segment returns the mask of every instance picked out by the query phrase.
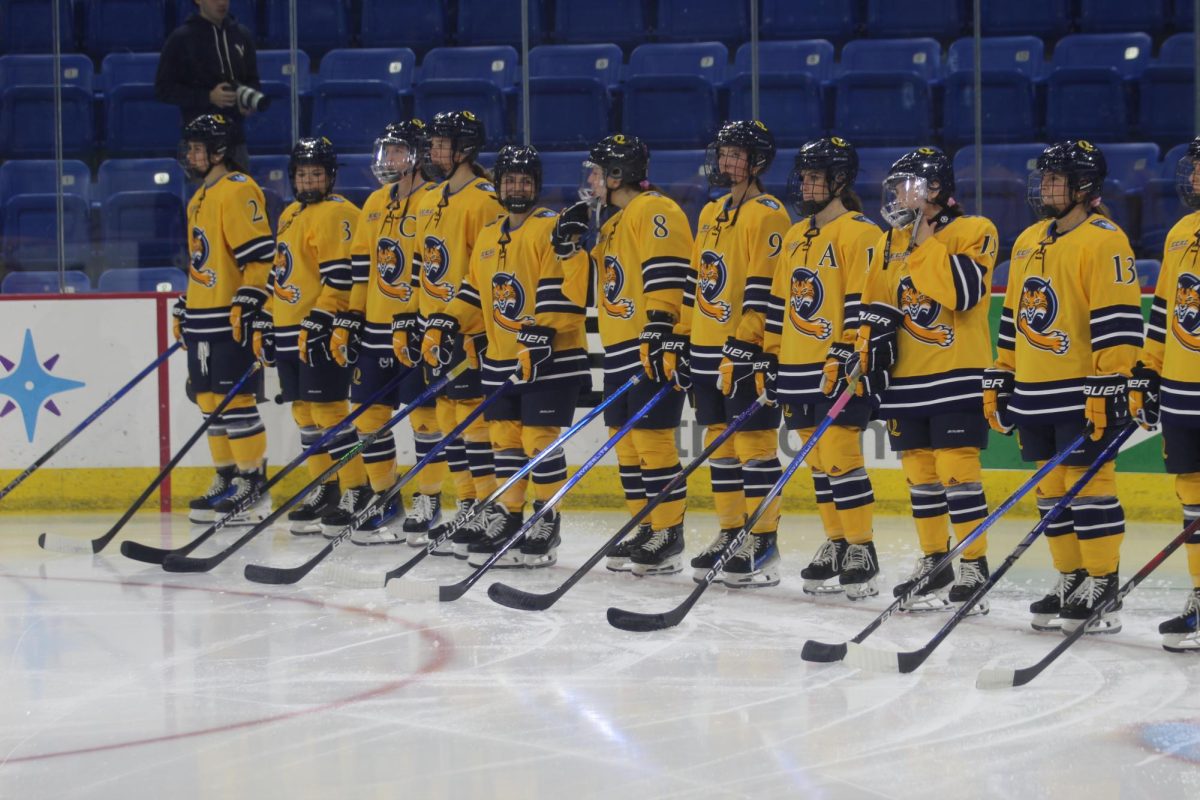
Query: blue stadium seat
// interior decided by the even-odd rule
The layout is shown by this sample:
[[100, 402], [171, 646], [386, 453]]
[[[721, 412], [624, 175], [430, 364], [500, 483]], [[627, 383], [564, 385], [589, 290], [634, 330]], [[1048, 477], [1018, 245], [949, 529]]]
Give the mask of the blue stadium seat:
[[[814, 39], [794, 41], [765, 41], [759, 43], [759, 73], [808, 74], [818, 81], [824, 82], [833, 79], [835, 63], [833, 44], [827, 40]], [[751, 71], [751, 48], [748, 42], [738, 47], [735, 57], [734, 73], [747, 73]]]
[[[805, 74], [763, 73], [759, 77], [759, 117], [774, 135], [777, 145], [783, 147], [797, 146], [824, 135], [823, 106], [819, 81]], [[730, 119], [750, 119], [754, 117], [752, 109], [751, 75], [742, 73], [730, 82], [729, 115]]]
[[122, 191], [105, 198], [101, 206], [101, 219], [105, 264], [112, 266], [143, 266], [168, 263], [182, 263], [186, 246], [184, 206], [178, 194], [162, 191]]
[[[270, 98], [271, 104], [268, 110], [254, 114], [245, 121], [244, 128], [247, 146], [251, 152], [277, 153], [290, 151], [293, 141], [291, 129], [291, 90], [288, 84], [275, 81], [265, 81], [261, 82], [261, 91]], [[301, 135], [305, 134], [303, 122], [303, 111], [301, 111]], [[303, 96], [301, 102], [303, 109]]]
[[85, 49], [97, 60], [111, 52], [160, 52], [168, 32], [166, 28], [167, 6], [164, 0], [91, 0], [86, 6]]
[[981, 28], [983, 36], [1032, 35], [1047, 39], [1054, 39], [1068, 32], [1071, 21], [1070, 0], [1007, 0], [1001, 3], [989, 2], [981, 4]]
[[[583, 172], [583, 163], [588, 160], [589, 154], [588, 150], [576, 151], [545, 152], [541, 154], [543, 169], [543, 179], [546, 184], [572, 185], [578, 188], [582, 180]], [[656, 163], [659, 156], [655, 155]]]
[[1006, 290], [1010, 269], [1010, 261], [1007, 259], [996, 264], [992, 272], [991, 281], [991, 287], [994, 292], [1003, 292]]
[[[52, 20], [52, 6], [45, 0], [0, 0], [0, 53], [48, 53], [53, 51]], [[72, 5], [62, 5], [59, 17], [61, 50], [65, 52], [73, 52], [77, 47]]]
[[1153, 290], [1156, 285], [1161, 267], [1161, 262], [1156, 259], [1136, 259], [1136, 268], [1140, 285], [1143, 290]]
[[248, 171], [263, 191], [267, 204], [268, 216], [274, 226], [287, 202], [291, 200], [293, 194], [288, 175], [288, 155], [251, 155]]
[[[297, 40], [307, 52], [318, 57], [335, 48], [349, 47], [351, 43], [348, 10], [345, 5], [337, 0], [326, 0], [326, 2], [307, 2], [297, 3]], [[267, 1], [266, 10], [264, 44], [270, 48], [283, 49], [289, 47], [289, 4], [285, 2], [273, 2]], [[397, 16], [403, 19], [406, 15], [398, 12]]]
[[374, 156], [363, 154], [343, 154], [339, 151], [339, 168], [335, 191], [348, 199], [360, 208], [367, 197], [381, 186], [370, 169]]
[[762, 0], [760, 23], [761, 37], [768, 39], [802, 39], [818, 37], [840, 43], [847, 41], [854, 35], [857, 22], [855, 10], [857, 4], [840, 0]]
[[413, 51], [407, 48], [363, 48], [331, 50], [322, 60], [319, 69], [320, 81], [334, 80], [343, 81], [365, 80], [384, 81], [400, 92], [408, 92], [415, 79], [416, 67], [416, 57]]
[[1145, 33], [1120, 33], [1116, 34], [1075, 34], [1066, 36], [1059, 40], [1055, 46], [1051, 61], [1052, 68], [1094, 68], [1113, 67], [1124, 78], [1136, 77], [1150, 62], [1152, 50], [1152, 39]]
[[1190, 67], [1194, 62], [1194, 34], [1189, 32], [1175, 34], [1165, 39], [1161, 46], [1157, 62], [1158, 66], [1181, 66]]
[[[0, 97], [0, 158], [45, 158], [54, 156], [55, 148], [54, 115], [55, 97], [53, 87], [18, 85], [4, 89]], [[61, 91], [63, 154], [70, 157], [90, 155], [94, 148], [93, 117], [93, 97], [91, 91], [77, 86], [64, 86]]]
[[[0, 283], [0, 294], [59, 294], [59, 274], [57, 270], [42, 271], [10, 272]], [[91, 291], [91, 283], [86, 273], [80, 270], [66, 270], [63, 275], [69, 293], [87, 293]]]
[[1190, 31], [1194, 29], [1194, 10], [1193, 5], [1185, 0], [1177, 0], [1173, 4], [1173, 12], [1171, 16], [1171, 23], [1173, 28], [1178, 31]]
[[440, 0], [405, 0], [402, 13], [397, 13], [396, 0], [362, 0], [359, 42], [363, 47], [408, 47], [420, 53], [446, 44], [446, 33], [445, 4]]
[[[52, 55], [0, 55], [0, 89], [21, 85], [38, 86], [49, 86], [54, 84], [55, 76]], [[66, 54], [61, 57], [61, 81], [63, 85], [85, 89], [90, 93], [93, 89], [94, 71], [92, 62], [87, 56], [79, 54]]]
[[1141, 194], [1141, 234], [1137, 241], [1139, 253], [1146, 256], [1162, 258], [1166, 233], [1186, 214], [1192, 210], [1184, 206], [1178, 195], [1173, 165], [1170, 176], [1149, 181]]
[[[456, 39], [459, 45], [484, 45], [505, 44], [520, 47], [522, 40], [520, 0], [458, 0]], [[530, 46], [536, 45], [545, 38], [544, 3], [540, 0], [528, 0]]]
[[610, 119], [611, 98], [606, 87], [597, 78], [559, 77], [533, 77], [529, 79], [531, 140], [536, 147], [551, 149], [576, 149], [589, 147], [608, 134], [611, 128]]
[[675, 187], [689, 186], [707, 189], [707, 180], [703, 171], [707, 151], [700, 149], [693, 150], [664, 150], [651, 153], [649, 175], [652, 182], [662, 187], [670, 193]]
[[488, 148], [495, 148], [507, 141], [506, 107], [504, 98], [500, 88], [491, 80], [465, 79], [441, 79], [423, 80], [415, 86], [415, 116], [429, 121], [436, 113], [459, 110], [470, 110], [483, 122], [488, 139]]
[[312, 114], [312, 135], [329, 137], [339, 152], [367, 152], [387, 124], [401, 120], [404, 116], [400, 95], [391, 84], [376, 80], [333, 80], [324, 82], [315, 89]]
[[866, 30], [868, 35], [874, 37], [931, 37], [946, 39], [959, 35], [963, 30], [965, 19], [963, 5], [957, 0], [922, 0], [919, 13], [905, 3], [898, 3], [893, 0], [867, 0], [866, 15]]
[[[763, 176], [762, 181], [767, 192], [773, 195], [787, 205], [787, 187], [791, 173], [794, 168], [795, 158], [799, 148], [794, 147], [778, 148], [772, 162]], [[792, 210], [789, 205], [788, 209], [791, 214]]]
[[[1080, 0], [1080, 10], [1078, 21], [1080, 31], [1090, 33], [1141, 31], [1154, 35], [1160, 34], [1165, 27], [1167, 15], [1167, 0], [1140, 0], [1133, 2], [1126, 0]], [[1187, 0], [1176, 0], [1176, 6], [1180, 2], [1187, 2]]]
[[107, 123], [105, 149], [109, 156], [127, 156], [132, 157], [177, 154], [182, 123], [179, 107], [162, 103], [156, 98], [153, 84], [126, 84], [112, 89], [105, 97]]
[[1020, 233], [1036, 221], [1027, 202], [1026, 181], [1013, 178], [983, 178], [983, 200], [982, 213], [975, 205], [976, 183], [970, 176], [956, 175], [957, 188], [955, 197], [968, 214], [981, 213], [995, 224], [1000, 235], [999, 252], [1007, 254]]
[[1173, 146], [1166, 152], [1159, 166], [1159, 174], [1155, 176], [1151, 176], [1151, 180], [1158, 178], [1175, 180], [1178, 161], [1186, 155], [1189, 144], [1185, 142]]
[[566, 43], [581, 43], [610, 42], [627, 47], [646, 41], [648, 28], [642, 0], [608, 0], [602, 4], [591, 0], [555, 0], [554, 12], [556, 40]]
[[879, 146], [928, 141], [931, 136], [931, 100], [928, 86], [923, 78], [911, 72], [896, 71], [892, 72], [858, 72], [845, 74], [838, 79], [833, 130], [858, 145], [867, 146]]
[[[22, 194], [47, 194], [55, 192], [57, 177], [56, 162], [50, 158], [45, 160], [12, 160], [0, 165], [0, 206], [15, 195]], [[76, 195], [86, 200], [90, 198], [90, 172], [86, 164], [77, 160], [63, 160], [62, 188], [65, 194]]]
[[1139, 95], [1137, 129], [1139, 135], [1165, 145], [1192, 137], [1195, 101], [1194, 90], [1194, 72], [1191, 66], [1172, 66], [1147, 66], [1138, 80]]
[[[1030, 78], [1017, 70], [984, 70], [980, 77], [983, 97], [982, 110], [983, 140], [987, 142], [1021, 142], [1036, 138], [1037, 120], [1034, 88]], [[944, 83], [943, 106], [943, 137], [947, 145], [952, 147], [974, 142], [974, 72], [961, 70], [950, 73]]]
[[630, 78], [646, 75], [695, 75], [715, 85], [725, 82], [725, 67], [729, 65], [729, 52], [721, 42], [694, 42], [689, 44], [645, 44], [637, 46], [629, 56], [629, 67], [626, 73]]
[[421, 80], [440, 79], [469, 79], [490, 81], [501, 89], [508, 89], [514, 85], [517, 77], [518, 56], [516, 50], [509, 46], [435, 48], [426, 55], [421, 65]]
[[[1029, 144], [986, 144], [983, 149], [983, 178], [1013, 178], [1024, 182], [1036, 167], [1037, 159], [1047, 146], [1041, 143]], [[953, 159], [953, 165], [956, 175], [961, 178], [972, 177], [976, 161], [975, 146], [969, 145], [958, 150]]]
[[1158, 176], [1160, 160], [1160, 152], [1157, 144], [1144, 142], [1134, 143], [1115, 143], [1103, 145], [1102, 149], [1107, 164], [1108, 178], [1120, 181], [1127, 191], [1140, 191], [1148, 181]]
[[666, 42], [690, 42], [706, 40], [717, 40], [729, 43], [745, 41], [750, 38], [750, 0], [658, 0], [656, 35], [658, 40]]
[[[282, 83], [290, 86], [292, 72], [290, 51], [285, 50], [258, 50], [257, 57], [260, 78], [263, 83], [270, 82]], [[300, 92], [307, 92], [310, 87], [310, 60], [308, 54], [303, 50], [296, 50], [296, 73], [298, 77], [298, 88]]]
[[[30, 269], [51, 268], [57, 265], [57, 251], [58, 219], [56, 194], [20, 194], [8, 200], [4, 205], [2, 230], [3, 234], [2, 254], [9, 269]], [[78, 195], [63, 195], [63, 218], [66, 248], [65, 253], [66, 263], [71, 266], [82, 265], [86, 260], [89, 237], [89, 211], [87, 201]]]
[[903, 71], [914, 73], [927, 80], [938, 78], [941, 73], [941, 48], [936, 40], [929, 38], [882, 40], [853, 40], [843, 48], [840, 61], [842, 73], [865, 72], [884, 72]]
[[1114, 67], [1102, 68], [1062, 68], [1054, 70], [1047, 79], [1046, 136], [1053, 141], [1083, 138], [1101, 142], [1118, 141], [1127, 138], [1129, 128], [1125, 92], [1122, 77]]
[[120, 192], [164, 191], [185, 200], [190, 195], [183, 169], [174, 158], [130, 158], [106, 160], [100, 165], [97, 178], [97, 197], [102, 200]]
[[706, 79], [690, 75], [645, 75], [631, 78], [625, 82], [622, 119], [625, 131], [643, 138], [653, 148], [690, 148], [706, 146], [716, 131], [718, 123], [714, 89]]
[[[257, 34], [259, 26], [256, 0], [230, 0], [230, 8], [229, 13], [240, 24], [246, 27], [253, 34]], [[190, 17], [197, 12], [197, 6], [195, 0], [176, 0], [176, 14], [174, 20], [176, 26], [181, 25]], [[267, 3], [274, 0], [266, 0]]]
[[1119, 180], [1105, 179], [1102, 195], [1102, 200], [1109, 210], [1111, 219], [1125, 232], [1131, 243], [1140, 240], [1140, 221], [1136, 199]]
[[159, 53], [111, 53], [103, 58], [99, 80], [100, 90], [107, 93], [118, 86], [132, 83], [151, 84], [155, 83], [159, 57]]
[[610, 43], [559, 45], [542, 45], [531, 49], [529, 53], [530, 77], [586, 77], [597, 78], [607, 87], [614, 88], [620, 83], [623, 53], [617, 45]]
[[[981, 39], [981, 57], [983, 70], [1017, 70], [1031, 79], [1038, 79], [1042, 74], [1045, 44], [1036, 36], [1011, 36], [1007, 37], [989, 37]], [[971, 37], [954, 40], [949, 49], [945, 67], [948, 73], [961, 70], [968, 71], [974, 69], [974, 42]]]
[[101, 274], [97, 287], [98, 292], [115, 293], [154, 292], [160, 284], [170, 284], [170, 291], [186, 291], [189, 277], [183, 270], [173, 267], [159, 267], [151, 266], [139, 268], [122, 268], [108, 269]]

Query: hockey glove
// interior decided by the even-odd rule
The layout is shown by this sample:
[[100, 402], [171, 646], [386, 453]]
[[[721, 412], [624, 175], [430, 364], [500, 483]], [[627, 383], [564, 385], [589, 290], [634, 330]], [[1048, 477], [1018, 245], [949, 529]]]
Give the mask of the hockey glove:
[[298, 342], [298, 354], [302, 362], [312, 365], [318, 365], [322, 359], [326, 361], [331, 360], [330, 347], [330, 341], [334, 315], [330, 312], [317, 308], [313, 308], [305, 319], [301, 321]]
[[1108, 428], [1119, 428], [1129, 420], [1129, 411], [1126, 393], [1126, 378], [1118, 374], [1111, 375], [1089, 376], [1084, 380], [1085, 412], [1085, 430], [1092, 441], [1100, 441]]
[[990, 427], [1002, 435], [1011, 435], [1014, 427], [1009, 418], [1008, 406], [1015, 387], [1014, 374], [1007, 370], [989, 368], [984, 370], [982, 378], [982, 398], [984, 415]]
[[666, 380], [663, 368], [663, 341], [673, 335], [673, 317], [668, 313], [656, 310], [647, 311], [647, 322], [639, 338], [639, 356], [646, 375], [653, 381], [662, 382]]
[[183, 325], [186, 318], [187, 311], [186, 306], [186, 295], [180, 295], [172, 306], [171, 312], [172, 318], [172, 329], [174, 337], [176, 341], [183, 341]]
[[551, 235], [551, 243], [556, 256], [561, 259], [570, 258], [582, 249], [581, 240], [589, 231], [590, 204], [582, 200], [565, 209], [560, 214]]
[[1138, 362], [1127, 381], [1128, 405], [1130, 414], [1140, 427], [1148, 431], [1157, 430], [1160, 419], [1160, 375], [1142, 362]]
[[690, 354], [688, 338], [674, 333], [664, 339], [662, 345], [662, 362], [663, 380], [674, 383], [676, 391], [689, 391], [692, 387], [692, 382], [690, 370]]
[[276, 357], [273, 324], [273, 319], [270, 314], [265, 312], [257, 315], [251, 325], [252, 329], [252, 347], [255, 357], [265, 366], [269, 367], [274, 366]]
[[463, 357], [458, 321], [454, 317], [444, 314], [433, 314], [427, 320], [421, 347], [422, 360], [430, 367], [434, 375], [440, 375], [442, 370]]
[[842, 343], [834, 343], [829, 348], [822, 371], [821, 392], [827, 396], [836, 397], [845, 389], [848, 371], [857, 360], [858, 354], [850, 345]]
[[339, 313], [334, 316], [330, 342], [330, 350], [334, 361], [340, 366], [344, 367], [357, 362], [359, 355], [364, 317], [361, 312], [348, 311]]
[[486, 352], [488, 341], [487, 343], [486, 333], [482, 332], [475, 334], [467, 334], [462, 338], [463, 346], [463, 352], [469, 369], [479, 369], [481, 365], [481, 359]]
[[400, 364], [407, 368], [411, 368], [421, 361], [422, 357], [421, 347], [422, 341], [420, 324], [418, 315], [414, 313], [402, 313], [394, 315], [392, 325], [392, 348]]
[[233, 295], [229, 317], [234, 341], [247, 344], [254, 319], [263, 309], [268, 297], [266, 290], [255, 286], [243, 286]]
[[859, 314], [858, 337], [855, 348], [859, 355], [859, 364], [863, 377], [872, 373], [888, 372], [894, 364], [897, 356], [896, 343], [898, 327], [902, 318], [901, 313], [893, 307], [880, 303], [872, 303]]
[[777, 393], [778, 361], [776, 355], [764, 354], [754, 360], [752, 367], [755, 383], [756, 392], [766, 405], [773, 406], [778, 404]]
[[722, 349], [722, 359], [718, 368], [720, 389], [725, 396], [733, 396], [738, 390], [738, 384], [754, 376], [754, 364], [763, 357], [762, 349], [754, 344], [732, 337], [728, 337]]
[[556, 332], [554, 328], [544, 326], [528, 325], [522, 327], [517, 334], [516, 339], [521, 348], [517, 353], [518, 367], [518, 381], [531, 382], [537, 380], [539, 368], [546, 369], [552, 354], [552, 343]]

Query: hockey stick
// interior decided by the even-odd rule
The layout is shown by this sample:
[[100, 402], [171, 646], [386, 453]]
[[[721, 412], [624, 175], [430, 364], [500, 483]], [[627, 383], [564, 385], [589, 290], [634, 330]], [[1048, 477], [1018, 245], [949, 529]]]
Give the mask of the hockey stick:
[[438, 601], [449, 602], [460, 598], [510, 549], [546, 514], [573, 488], [592, 467], [597, 463], [669, 392], [674, 390], [670, 385], [663, 385], [651, 398], [632, 415], [628, 421], [593, 454], [584, 463], [528, 520], [476, 569], [469, 575], [455, 584], [438, 586]]
[[612, 626], [628, 631], [644, 632], [664, 629], [678, 625], [720, 573], [728, 559], [740, 549], [753, 527], [767, 510], [772, 500], [780, 494], [788, 481], [854, 395], [859, 370], [856, 366], [847, 382], [847, 386], [834, 403], [826, 415], [758, 505], [737, 534], [733, 536], [718, 555], [713, 565], [681, 604], [667, 612], [652, 614], [629, 611], [614, 607], [607, 609], [607, 619]]
[[133, 388], [144, 378], [153, 372], [175, 352], [182, 348], [182, 343], [178, 341], [158, 356], [146, 367], [106, 400], [83, 421], [68, 433], [28, 467], [0, 490], [0, 502], [26, 479], [58, 453], [80, 433]]
[[[334, 573], [336, 580], [343, 585], [364, 588], [388, 587], [390, 582], [402, 577], [428, 556], [448, 541], [453, 534], [485, 508], [495, 502], [512, 486], [527, 475], [559, 447], [600, 414], [610, 405], [643, 379], [643, 372], [633, 376], [576, 422], [564, 431], [541, 452], [530, 459], [486, 498], [477, 502], [471, 510], [459, 514], [442, 534], [428, 542], [416, 555], [382, 576], [374, 574], [368, 577], [357, 571], [345, 570]], [[431, 599], [421, 590], [412, 594], [412, 599]], [[399, 592], [404, 597], [404, 589]]]
[[1084, 443], [1085, 435], [1081, 433], [1077, 438], [1058, 452], [984, 519], [977, 527], [955, 545], [939, 563], [917, 582], [904, 594], [896, 599], [861, 631], [847, 642], [832, 644], [810, 640], [806, 641], [801, 652], [801, 659], [812, 662], [831, 662], [840, 661], [846, 657], [848, 644], [860, 644], [901, 608], [904, 603], [917, 594], [943, 570], [951, 567], [954, 559], [1006, 513], [1025, 495], [1075, 450]]
[[1114, 458], [1122, 445], [1136, 429], [1136, 425], [1131, 423], [1118, 433], [1083, 474], [1025, 536], [999, 566], [954, 613], [925, 646], [913, 651], [900, 652], [876, 649], [849, 642], [846, 662], [858, 668], [874, 671], [909, 673], [920, 667], [940, 644], [969, 613], [971, 608], [990, 591], [1033, 543], [1066, 509], [1072, 501], [1110, 459]]
[[85, 542], [56, 534], [43, 532], [38, 538], [38, 543], [43, 549], [61, 553], [96, 554], [106, 547], [209, 428], [234, 399], [248, 379], [261, 369], [261, 363], [255, 360], [197, 429], [181, 447], [114, 525], [103, 535], [95, 539]]
[[191, 541], [177, 548], [167, 549], [154, 547], [130, 540], [121, 543], [121, 554], [129, 558], [141, 562], [161, 565], [166, 557], [172, 555], [186, 556], [218, 532], [232, 523], [236, 516], [255, 503], [263, 493], [267, 492], [315, 453], [319, 452], [342, 430], [360, 416], [372, 405], [376, 404], [420, 366], [414, 366], [395, 376], [335, 426], [325, 431], [319, 439], [303, 451], [273, 476], [267, 480], [261, 490], [248, 496], [232, 511], [222, 516]]
[[294, 506], [315, 487], [333, 475], [346, 463], [408, 416], [418, 407], [439, 393], [453, 380], [468, 368], [465, 359], [420, 393], [420, 395], [403, 408], [378, 430], [361, 439], [318, 476], [233, 543], [213, 556], [198, 558], [187, 556], [171, 555], [164, 559], [162, 566], [168, 572], [206, 572], [218, 565], [260, 533], [268, 528], [280, 517]]
[[545, 610], [554, 604], [622, 540], [651, 514], [652, 510], [668, 499], [677, 488], [684, 485], [689, 475], [702, 464], [755, 413], [764, 405], [757, 400], [733, 419], [725, 429], [686, 466], [678, 473], [598, 550], [561, 585], [549, 593], [530, 593], [500, 582], [494, 583], [488, 587], [488, 595], [494, 601], [502, 605], [519, 610]]
[[382, 496], [374, 498], [372, 502], [355, 514], [350, 524], [341, 528], [334, 538], [326, 542], [322, 549], [304, 563], [294, 567], [275, 567], [249, 563], [244, 570], [244, 577], [253, 582], [269, 584], [290, 584], [298, 582], [346, 540], [352, 532], [399, 493], [407, 483], [438, 456], [444, 448], [457, 438], [515, 381], [511, 377], [487, 396], [451, 431], [440, 440]]

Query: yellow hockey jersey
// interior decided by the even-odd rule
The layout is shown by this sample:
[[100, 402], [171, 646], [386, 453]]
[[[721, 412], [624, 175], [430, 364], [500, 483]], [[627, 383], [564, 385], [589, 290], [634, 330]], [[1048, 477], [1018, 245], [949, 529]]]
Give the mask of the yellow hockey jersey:
[[1200, 211], [1186, 216], [1174, 225], [1166, 238], [1161, 270], [1158, 277], [1141, 360], [1161, 375], [1161, 413], [1164, 424], [1182, 427], [1200, 427], [1200, 298]]
[[890, 384], [880, 400], [880, 416], [887, 418], [922, 417], [933, 413], [982, 411], [982, 371], [991, 363], [991, 342], [988, 315], [989, 281], [998, 250], [997, 227], [988, 219], [977, 216], [958, 216], [935, 228], [933, 235], [911, 250], [912, 231], [896, 229], [883, 234], [876, 243], [862, 304], [881, 303], [900, 311], [901, 323], [897, 336], [897, 359], [890, 373]]
[[1067, 233], [1057, 234], [1057, 220], [1040, 221], [1023, 231], [1014, 244], [998, 339], [997, 367], [1015, 372], [1015, 391], [1008, 407], [1016, 420], [1040, 423], [1080, 420], [1084, 406], [1083, 379], [1090, 375], [1129, 374], [1142, 343], [1143, 318], [1140, 312], [1140, 289], [1132, 250], [1124, 232], [1110, 220], [1094, 214]]
[[690, 336], [692, 378], [713, 386], [718, 382], [722, 348], [730, 335], [754, 344], [762, 345], [771, 287], [787, 231], [792, 226], [788, 215], [778, 200], [767, 193], [744, 202], [739, 208], [730, 208], [730, 194], [706, 204], [701, 213], [689, 270], [689, 284], [684, 296], [683, 320], [677, 331]]
[[186, 318], [183, 326], [184, 334], [192, 341], [232, 340], [232, 333], [229, 320], [230, 304], [235, 293], [244, 285], [266, 288], [274, 251], [274, 240], [267, 217], [264, 195], [253, 179], [241, 172], [230, 172], [210, 185], [201, 185], [189, 201], [187, 209], [189, 265]]
[[[623, 381], [640, 368], [638, 339], [646, 324], [648, 310], [664, 311], [680, 321], [690, 254], [693, 243], [690, 226], [684, 212], [675, 201], [655, 191], [644, 191], [602, 223], [591, 253], [591, 266], [584, 262], [565, 263], [566, 295], [577, 305], [586, 306], [590, 294], [597, 305], [598, 328], [604, 350], [603, 367], [607, 381]], [[594, 271], [594, 292], [589, 292]]]
[[394, 315], [401, 313], [418, 313], [418, 260], [415, 252], [417, 212], [427, 195], [438, 191], [436, 184], [424, 183], [406, 197], [398, 197], [397, 183], [381, 187], [368, 196], [360, 213], [350, 251], [353, 284], [348, 308], [365, 314], [361, 347], [368, 357], [387, 358], [393, 355], [391, 326]]
[[281, 214], [277, 236], [274, 268], [271, 276], [272, 308], [277, 352], [282, 353], [296, 352], [300, 324], [314, 307], [334, 313], [347, 310], [352, 282], [350, 255], [359, 210], [353, 203], [335, 194], [318, 203], [305, 205], [293, 201]]
[[417, 229], [418, 235], [417, 251], [419, 288], [418, 297], [419, 312], [424, 319], [435, 313], [444, 313], [465, 276], [478, 233], [484, 226], [504, 213], [495, 196], [495, 188], [487, 179], [479, 177], [452, 194], [447, 181], [425, 195], [418, 211]]
[[485, 387], [497, 387], [513, 373], [521, 347], [516, 340], [519, 329], [530, 324], [555, 329], [551, 362], [539, 368], [538, 386], [544, 388], [549, 382], [569, 378], [574, 380], [590, 377], [584, 326], [584, 307], [567, 299], [563, 290], [564, 268], [586, 270], [587, 255], [579, 253], [565, 263], [553, 253], [550, 237], [558, 216], [553, 211], [539, 207], [519, 227], [513, 228], [507, 215], [485, 226], [478, 234], [467, 274], [446, 311], [457, 319], [464, 333], [486, 332], [488, 346], [481, 367], [481, 381]]
[[763, 344], [764, 351], [779, 358], [777, 392], [785, 403], [803, 404], [826, 399], [820, 391], [823, 365], [831, 343], [852, 341], [856, 333], [859, 307], [871, 257], [878, 243], [879, 227], [859, 212], [845, 212], [818, 229], [812, 216], [793, 225], [785, 235], [783, 253], [772, 283]]

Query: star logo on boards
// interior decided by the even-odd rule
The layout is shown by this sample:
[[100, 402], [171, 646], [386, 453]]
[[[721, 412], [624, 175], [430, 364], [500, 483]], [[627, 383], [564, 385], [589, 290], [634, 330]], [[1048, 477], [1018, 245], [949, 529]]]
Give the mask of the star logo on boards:
[[60, 355], [56, 354], [41, 362], [36, 351], [31, 330], [26, 329], [21, 357], [17, 364], [0, 354], [0, 365], [8, 373], [0, 377], [0, 395], [6, 400], [0, 411], [1, 419], [16, 409], [20, 410], [29, 443], [34, 440], [39, 413], [42, 408], [57, 416], [62, 416], [52, 396], [83, 387], [86, 383], [59, 377], [51, 373], [58, 361]]

